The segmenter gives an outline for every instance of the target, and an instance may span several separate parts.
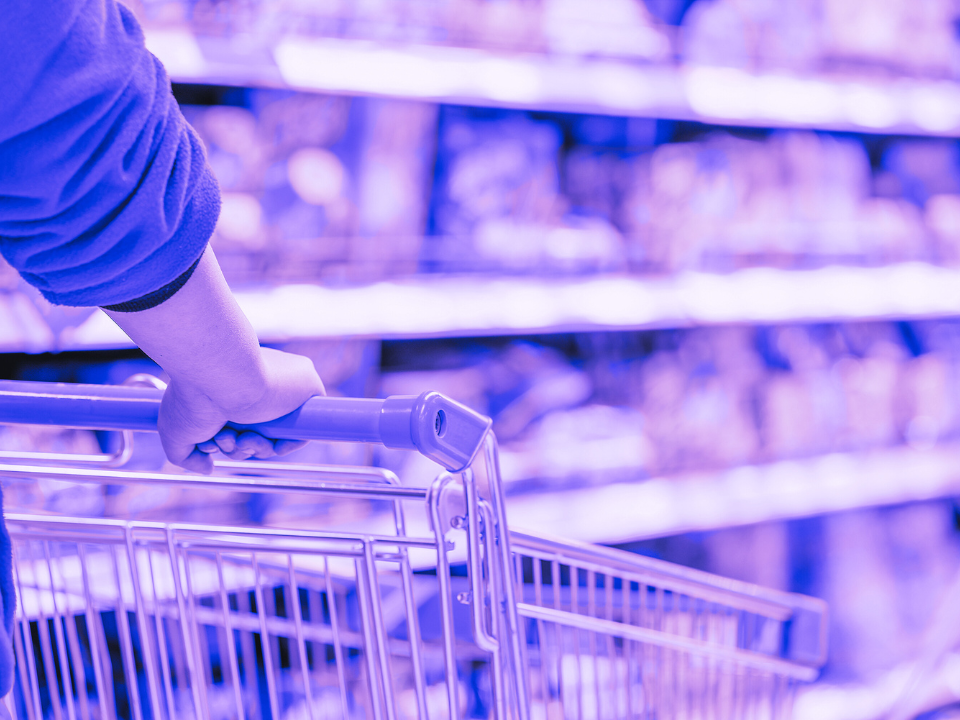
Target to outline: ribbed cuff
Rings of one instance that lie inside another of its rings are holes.
[[[136,299],[122,303],[111,305],[101,306],[107,310],[126,313],[138,312],[158,306],[177,293],[190,278],[202,258],[202,255],[183,273],[171,282],[157,290]]]

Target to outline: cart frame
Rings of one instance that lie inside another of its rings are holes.
[[[116,469],[131,457],[132,430],[154,429],[161,390],[153,379],[134,377],[133,384],[155,387],[78,386],[0,381],[0,421],[123,431],[125,440],[117,454],[78,457],[37,453],[0,453],[0,477],[261,493],[306,494],[331,500],[379,500],[392,506],[392,533],[284,530],[203,524],[12,515],[6,518],[16,551],[15,577],[21,601],[16,620],[18,709],[32,720],[89,718],[244,717],[257,714],[249,706],[251,654],[236,639],[260,637],[256,660],[263,669],[266,701],[256,707],[261,717],[289,718],[288,678],[299,672],[305,715],[317,720],[315,660],[308,649],[324,643],[338,679],[340,717],[349,718],[357,687],[368,687],[363,713],[376,719],[463,717],[465,658],[486,667],[492,716],[497,718],[738,717],[748,712],[787,718],[796,682],[814,680],[826,656],[826,606],[819,600],[765,589],[609,549],[509,531],[496,443],[488,419],[435,393],[383,400],[314,399],[294,414],[255,428],[276,437],[375,442],[418,450],[446,468],[429,489],[405,487],[390,470],[272,463],[217,463],[219,474],[208,477]],[[433,647],[421,632],[422,601],[409,553],[433,552],[441,631]],[[94,554],[98,563],[108,556],[115,589],[109,611],[90,585]],[[442,654],[444,702],[438,705],[428,680],[427,651]],[[406,502],[425,506],[432,535],[411,534],[403,511]],[[465,543],[466,590],[457,593],[451,536]],[[405,620],[394,628],[385,621],[384,598],[400,597]],[[211,631],[227,649],[219,674],[209,661]],[[318,592],[324,623],[305,616],[302,599]],[[110,649],[103,624],[110,612],[116,619],[119,651]],[[364,658],[356,683],[345,676],[353,648]],[[401,711],[401,675],[416,699],[413,711]],[[356,634],[343,623],[349,597],[358,614]],[[347,583],[330,569],[345,558],[354,564]],[[218,715],[217,694],[228,685],[232,710]],[[278,673],[274,647],[291,657],[289,674]],[[322,570],[302,570],[307,557],[322,559]],[[190,712],[175,690],[189,687]],[[126,716],[122,711],[117,681],[127,695]],[[242,593],[249,593],[247,616],[240,609]],[[469,633],[458,625],[466,605]],[[201,591],[197,578],[216,581]]]

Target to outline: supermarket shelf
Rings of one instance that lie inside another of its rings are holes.
[[[806,517],[852,509],[927,500],[960,494],[960,444],[922,450],[900,447],[861,453],[832,454],[816,458],[734,468],[728,471],[599,486],[560,492],[537,492],[508,496],[507,508],[511,525],[531,531],[558,534],[588,542],[615,543],[785,519]]]
[[[777,73],[755,74],[732,68],[645,65],[616,60],[533,54],[511,54],[464,48],[421,45],[388,45],[368,41],[288,36],[271,47],[251,47],[245,43],[196,36],[188,27],[146,28],[147,47],[163,61],[173,79],[179,82],[278,87],[343,94],[399,97],[475,105],[675,119],[760,127],[807,127],[860,132],[947,135],[960,133],[960,83],[903,78],[883,79],[849,76],[806,76]]]
[[[786,271],[762,268],[743,270],[725,275],[685,273],[663,279],[612,276],[566,279],[520,278],[486,278],[479,276],[429,276],[349,288],[296,285],[235,293],[263,342],[281,342],[292,339],[353,336],[391,339],[515,335],[558,332],[635,330],[743,323],[762,324],[889,319],[919,319],[960,316],[960,271],[915,262],[878,268],[831,267],[812,271]],[[132,347],[132,342],[99,310],[78,326],[61,333],[53,349],[70,350]]]

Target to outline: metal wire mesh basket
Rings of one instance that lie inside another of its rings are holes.
[[[0,455],[0,477],[323,496],[335,504],[360,499],[377,501],[389,513],[389,528],[329,531],[232,526],[215,522],[170,522],[8,514],[18,606],[14,635],[17,678],[6,704],[15,717],[153,720],[163,718],[377,719],[493,717],[500,718],[788,718],[796,684],[814,679],[825,658],[825,604],[815,599],[771,591],[623,552],[507,531],[496,446],[488,419],[433,393],[414,398],[378,400],[313,399],[298,412],[259,428],[277,437],[349,440],[417,449],[446,468],[429,489],[406,487],[384,469],[302,466],[279,463],[223,463],[213,477],[116,470],[129,455],[129,443],[115,456],[69,457],[33,453]],[[159,389],[0,382],[0,422],[38,423],[125,431],[155,429]],[[408,529],[410,507],[427,514],[430,526]]]

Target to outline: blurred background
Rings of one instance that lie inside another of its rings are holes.
[[[830,602],[830,660],[820,680],[800,695],[795,717],[827,720],[883,718],[922,658],[960,635],[949,627],[960,560],[960,5],[955,0],[130,0],[153,50],[167,66],[184,113],[203,140],[223,192],[223,212],[211,243],[263,342],[312,357],[332,394],[373,397],[439,390],[495,418],[513,526],[618,547],[780,589],[815,595]],[[157,369],[99,310],[50,307],[7,267],[0,274],[0,369],[6,378],[110,383]],[[7,481],[7,508],[188,519],[191,510],[177,493]],[[359,502],[350,512],[233,495],[219,497],[224,513],[244,522],[329,526],[369,520],[379,509]],[[428,460],[370,447],[314,444],[290,457],[299,462],[374,463],[397,470],[408,483],[426,485],[438,470]],[[95,452],[116,441],[106,434],[24,428],[0,430],[0,448]],[[934,670],[936,690],[915,709],[927,718],[960,718],[960,656],[948,653]],[[157,441],[144,437],[133,462],[146,469],[164,463]]]

